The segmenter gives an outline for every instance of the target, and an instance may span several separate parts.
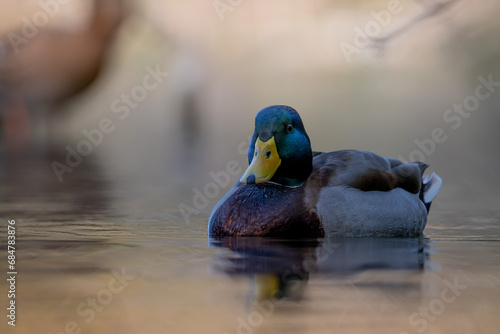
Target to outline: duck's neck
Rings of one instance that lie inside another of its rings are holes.
[[[312,152],[301,157],[300,161],[282,161],[282,163],[271,180],[270,181],[281,185],[291,187],[295,187],[300,186],[306,182],[311,173],[313,168],[312,163]]]

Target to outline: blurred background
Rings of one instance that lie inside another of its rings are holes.
[[[315,150],[326,151],[349,148],[369,150],[385,156],[424,160],[446,180],[442,197],[460,193],[475,201],[478,196],[486,200],[485,190],[499,181],[498,115],[497,108],[500,94],[494,92],[467,117],[445,121],[446,110],[475,92],[479,76],[500,81],[498,33],[500,26],[496,19],[500,3],[492,0],[478,6],[471,1],[404,1],[391,7],[387,1],[331,1],[283,2],[236,1],[231,4],[220,1],[149,1],[83,0],[65,2],[24,0],[2,4],[0,25],[1,47],[0,77],[1,141],[6,160],[33,153],[61,157],[50,161],[64,162],[67,144],[75,150],[79,142],[86,139],[82,131],[96,129],[104,118],[111,120],[113,129],[84,159],[101,161],[105,172],[113,177],[140,178],[141,187],[168,187],[170,192],[182,191],[210,181],[208,171],[224,170],[228,160],[236,160],[245,167],[246,157],[238,152],[238,145],[252,133],[254,116],[263,107],[274,104],[287,104],[297,109],[302,116]],[[434,128],[443,128],[447,140],[428,149],[431,154],[409,156],[413,150],[420,150],[415,141],[431,139]],[[149,69],[163,72],[160,82],[151,81],[152,89],[142,87]],[[59,182],[53,172],[44,182]]]
[[[481,239],[499,235],[500,137],[500,20],[500,1],[442,0],[366,1],[144,0],[21,0],[1,2],[0,9],[0,182],[2,217],[23,221],[26,258],[35,259],[40,249],[56,249],[57,240],[72,246],[74,240],[130,238],[141,245],[151,238],[174,254],[184,253],[193,239],[197,252],[206,252],[206,223],[212,208],[239,176],[231,174],[231,182],[201,204],[196,202],[196,193],[212,180],[211,173],[226,171],[228,161],[235,160],[243,170],[247,165],[246,152],[256,113],[267,105],[284,104],[294,107],[301,115],[315,151],[358,149],[407,160],[424,160],[445,182],[431,212],[426,235],[432,239],[468,237]],[[47,329],[56,331],[59,319],[55,316],[46,320]],[[472,111],[458,111],[456,105],[468,105]],[[498,256],[498,245],[486,252]],[[33,274],[39,273],[40,267],[32,266]],[[194,210],[185,215],[186,205]],[[51,268],[58,268],[60,257]]]

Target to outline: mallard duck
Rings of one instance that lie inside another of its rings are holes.
[[[441,178],[434,173],[430,176],[422,176],[428,165],[421,162],[403,162],[393,158],[385,158],[374,153],[358,150],[344,150],[325,153],[312,151],[310,141],[298,112],[289,106],[277,105],[265,108],[258,113],[255,120],[255,129],[248,153],[249,166],[237,183],[216,205],[209,219],[208,232],[211,237],[224,236],[260,236],[296,238],[337,237],[416,237],[422,235],[432,200],[437,196],[442,184]]]

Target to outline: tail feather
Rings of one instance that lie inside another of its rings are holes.
[[[422,177],[422,185],[420,193],[420,198],[426,207],[428,212],[429,212],[432,201],[438,194],[441,188],[442,184],[442,180],[437,174],[433,173],[430,176],[426,175]]]

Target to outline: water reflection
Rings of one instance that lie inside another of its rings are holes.
[[[49,220],[53,222],[63,222],[74,221],[75,217],[84,221],[93,216],[104,217],[109,215],[110,200],[108,196],[110,183],[105,177],[102,167],[97,156],[89,155],[76,167],[69,172],[64,174],[64,179],[59,182],[52,166],[54,162],[65,162],[65,156],[52,154],[39,154],[29,153],[16,155],[1,151],[0,156],[0,180],[2,187],[0,194],[4,199],[3,204],[8,204],[2,208],[5,215],[9,217],[22,217],[37,221]]]
[[[312,277],[321,277],[331,281],[348,277],[353,277],[361,273],[369,271],[385,271],[408,270],[414,273],[423,271],[429,258],[429,252],[428,239],[417,239],[342,238],[303,240],[282,240],[263,238],[219,238],[210,241],[210,245],[219,249],[214,267],[217,271],[233,276],[249,276],[253,282],[250,298],[252,302],[267,300],[302,300],[305,295],[305,288]],[[419,283],[403,281],[390,283],[386,275],[383,282],[376,282],[375,286],[387,288],[386,284],[395,289],[419,288]],[[362,284],[367,285],[365,279]]]

